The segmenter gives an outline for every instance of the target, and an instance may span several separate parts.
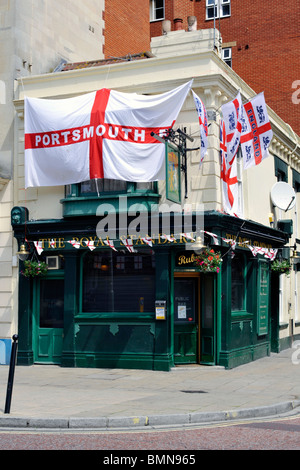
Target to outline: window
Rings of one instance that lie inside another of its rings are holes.
[[[231,261],[231,311],[239,311],[244,310],[245,306],[245,301],[244,303],[245,295],[245,274],[244,259],[242,255],[235,254],[234,258]]]
[[[162,20],[164,19],[165,9],[164,4],[164,0],[150,0],[150,21]]]
[[[57,279],[42,279],[40,282],[40,328],[63,328],[64,325],[63,321],[64,307],[64,281]]]
[[[222,49],[222,59],[228,66],[232,67],[232,51],[231,47],[226,47]]]
[[[288,182],[288,165],[282,160],[276,156],[274,156],[275,176],[277,177],[277,181],[280,182],[280,181],[284,182]]]
[[[136,192],[141,191],[145,192],[150,191],[157,192],[157,185],[155,182],[141,183],[130,183],[126,181],[106,179],[96,179],[85,181],[81,183],[74,185],[70,185],[66,186],[66,197],[89,196],[93,196],[99,194],[116,193],[120,194],[130,192]]]
[[[220,18],[227,17],[231,15],[231,7],[230,0],[206,0],[206,18],[207,20],[215,18]]]
[[[83,257],[82,301],[82,311],[85,312],[154,312],[155,300],[155,257],[150,250],[138,253],[122,254],[107,250],[105,251],[94,251]]]
[[[300,173],[297,171],[293,169],[292,171],[293,179],[293,187],[295,191],[296,192],[300,192]]]
[[[87,195],[90,193],[94,194],[98,193],[109,192],[126,192],[127,186],[127,182],[119,180],[101,179],[93,179],[95,180],[90,180],[80,183],[80,191],[81,195]]]

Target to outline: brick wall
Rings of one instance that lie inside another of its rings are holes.
[[[104,17],[105,23],[105,43],[104,50],[105,58],[124,56],[131,54],[138,53],[146,51],[150,51],[150,35],[149,12],[149,0],[132,0],[129,2],[126,0],[111,0],[105,2],[105,13]]]
[[[220,29],[224,44],[232,47],[232,67],[241,77],[257,93],[264,91],[267,104],[300,135],[300,103],[298,104],[300,93],[300,70],[299,64],[300,48],[300,27],[299,0],[291,0],[287,2],[280,2],[276,0],[269,0],[266,4],[260,0],[245,1],[237,0],[231,0],[231,17],[216,20],[216,27]],[[173,19],[180,16],[183,20],[183,29],[187,29],[187,16],[192,15],[197,16],[197,29],[213,28],[213,20],[206,21],[206,0],[165,0],[166,18],[172,20],[172,28],[174,30]],[[161,22],[152,22],[151,27],[151,36],[160,36],[162,29]]]

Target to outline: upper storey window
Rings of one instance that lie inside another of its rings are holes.
[[[206,0],[206,19],[220,18],[227,17],[231,15],[231,0]]]
[[[163,20],[165,16],[165,1],[163,0],[150,0],[150,21]]]
[[[86,196],[86,197],[106,194],[113,193],[119,194],[126,193],[138,192],[138,191],[146,193],[150,191],[153,192],[157,192],[157,185],[155,182],[143,183],[132,183],[124,181],[105,179],[98,179],[96,180],[91,180],[87,181],[74,185],[70,185],[66,186],[66,197]]]

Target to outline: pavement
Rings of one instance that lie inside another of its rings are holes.
[[[4,413],[6,400],[9,366],[0,365],[0,428],[48,428],[113,430],[118,429],[146,429],[162,426],[189,426],[243,419],[269,417],[300,413],[300,349],[289,349],[229,370],[219,366],[204,366],[200,365],[175,367],[169,372],[126,369],[63,368],[59,366],[51,365],[16,366],[9,413]]]

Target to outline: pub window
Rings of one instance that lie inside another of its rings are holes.
[[[65,186],[65,193],[66,197],[78,197],[83,196],[87,197],[92,196],[107,194],[123,194],[129,192],[131,193],[134,192],[146,193],[153,192],[157,193],[157,182],[134,183],[121,180],[117,180],[109,179],[103,178],[105,179],[96,179],[85,181],[81,183],[70,185]]]
[[[231,261],[231,311],[240,311],[245,309],[245,266],[244,257],[239,254],[235,254],[234,258]]]
[[[85,312],[153,312],[155,303],[155,258],[151,251],[140,252],[136,253],[124,253],[116,252],[112,251],[94,251],[88,254],[83,257],[82,294],[82,311]]]

